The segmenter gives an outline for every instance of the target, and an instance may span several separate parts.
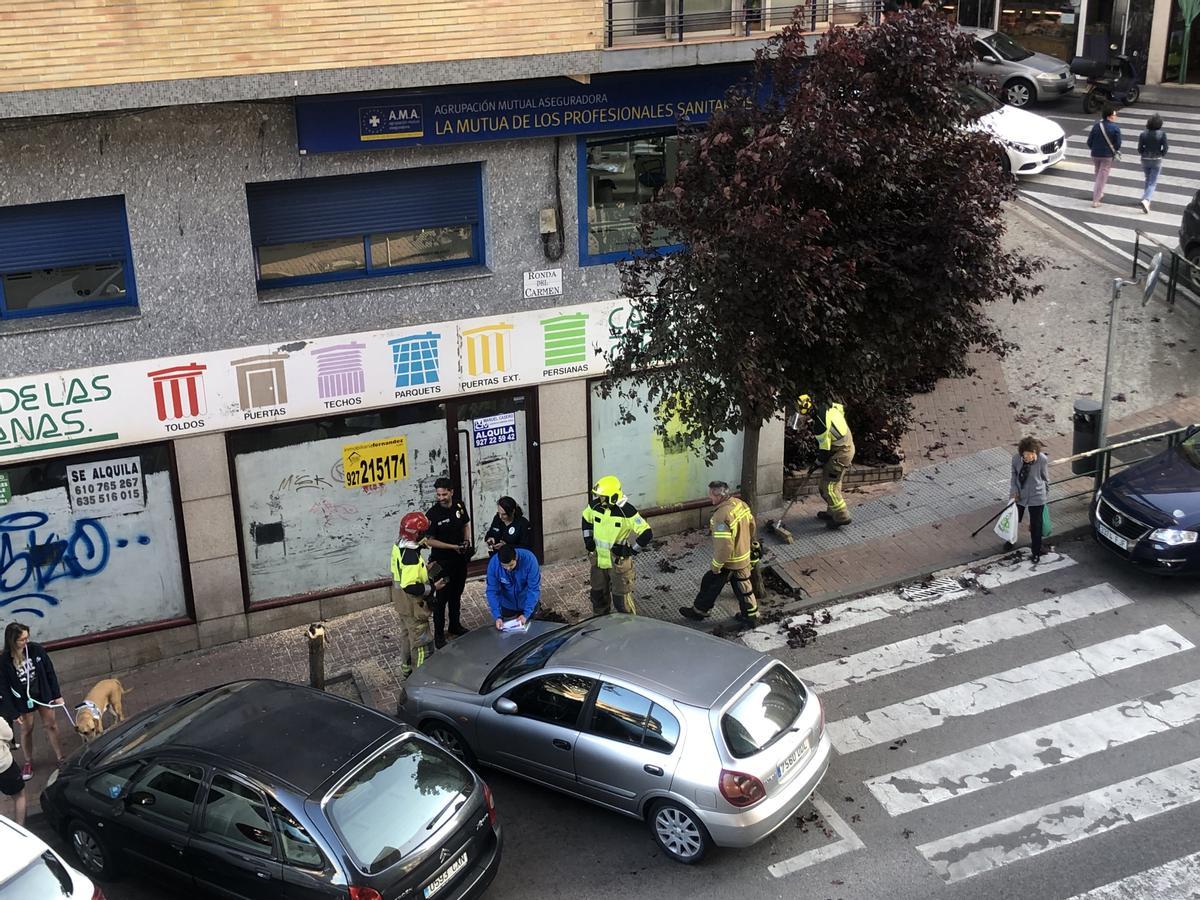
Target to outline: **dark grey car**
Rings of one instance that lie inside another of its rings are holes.
[[[524,634],[478,629],[440,650],[407,680],[398,713],[467,761],[490,765],[649,823],[652,836],[671,859],[696,863],[711,845],[745,848],[788,821],[811,795],[828,767],[831,747],[820,702],[780,660],[677,624],[627,615],[609,615],[567,626],[535,621]]]
[[[1066,62],[1046,54],[1030,51],[1005,34],[990,29],[962,28],[961,31],[972,36],[975,55],[974,71],[978,75],[999,85],[1001,100],[1015,107],[1024,107],[1034,101],[1047,101],[1071,92],[1075,86],[1075,78]]]

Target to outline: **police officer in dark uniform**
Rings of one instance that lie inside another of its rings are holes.
[[[456,499],[453,484],[449,478],[441,477],[435,481],[435,494],[437,501],[426,514],[430,523],[425,542],[431,549],[431,561],[439,563],[446,585],[437,591],[433,611],[434,635],[435,647],[440,648],[445,645],[446,620],[448,612],[450,634],[457,636],[467,633],[460,620],[461,597],[464,590],[468,563],[475,552],[471,542],[470,517],[463,503]]]

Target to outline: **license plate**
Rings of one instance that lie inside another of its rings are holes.
[[[781,780],[796,764],[808,754],[810,747],[809,740],[805,738],[805,741],[794,751],[777,767],[776,774],[777,780]]]
[[[423,889],[423,897],[428,898],[434,895],[443,887],[466,865],[468,857],[467,853],[464,853],[433,881]]]
[[[1096,527],[1100,535],[1117,546],[1124,550],[1129,550],[1129,541],[1097,521]]]

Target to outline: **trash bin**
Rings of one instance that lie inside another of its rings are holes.
[[[1099,431],[1102,406],[1100,402],[1090,399],[1077,399],[1074,403],[1072,456],[1097,449],[1100,445]],[[1072,472],[1077,475],[1088,475],[1095,473],[1098,462],[1097,456],[1072,461]]]

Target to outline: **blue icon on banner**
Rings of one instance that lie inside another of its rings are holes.
[[[392,352],[396,388],[403,388],[434,384],[439,383],[439,348],[440,334],[430,331],[423,334],[410,335],[389,341]]]

